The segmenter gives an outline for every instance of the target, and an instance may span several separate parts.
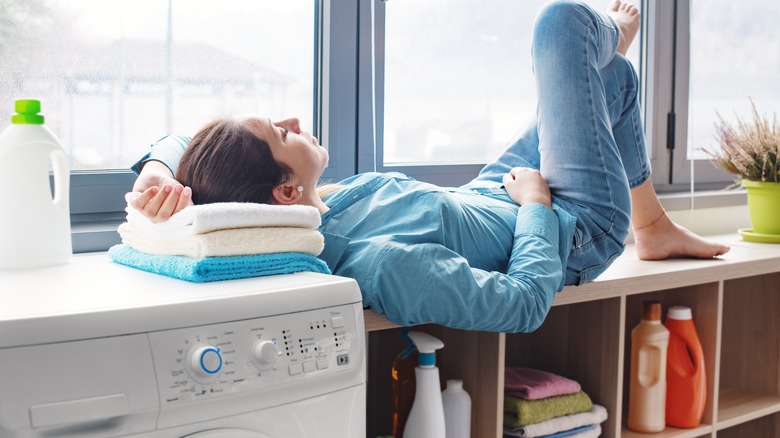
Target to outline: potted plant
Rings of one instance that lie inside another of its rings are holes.
[[[771,119],[759,113],[751,99],[752,120],[745,120],[738,116],[734,124],[725,121],[718,112],[716,126],[716,135],[721,150],[707,153],[715,159],[716,164],[731,173],[738,175],[738,181],[747,191],[752,230],[739,230],[745,240],[780,243],[780,128],[776,114]]]

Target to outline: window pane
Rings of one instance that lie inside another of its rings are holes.
[[[493,0],[486,2],[467,0],[395,0],[386,3],[385,73],[384,96],[384,165],[422,164],[483,163],[493,158],[536,111],[536,97],[530,56],[533,21],[545,0]],[[638,36],[629,53],[629,58],[638,66]],[[610,0],[592,2],[605,10]]]
[[[146,151],[152,142],[168,133],[194,134],[205,122],[215,117],[248,112],[264,114],[274,117],[299,116],[303,126],[313,126],[314,1],[310,0],[225,0],[218,2],[210,0],[1,0],[0,22],[0,84],[0,128],[9,122],[14,98],[40,98],[47,125],[60,137],[69,151],[72,169],[126,168]]]
[[[780,3],[760,0],[747,0],[740,2],[721,0],[694,0],[691,6],[690,93],[689,110],[688,159],[709,159],[702,149],[718,147],[715,135],[716,110],[726,121],[735,122],[737,113],[742,119],[749,119],[751,110],[750,99],[754,101],[760,113],[780,113],[780,37]]]

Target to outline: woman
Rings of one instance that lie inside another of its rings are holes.
[[[640,26],[637,8],[617,0],[604,15],[579,2],[558,1],[547,4],[537,18],[534,29],[533,63],[539,100],[537,116],[493,163],[488,164],[475,179],[460,188],[443,188],[413,180],[399,174],[360,174],[341,182],[338,190],[321,198],[315,188],[328,159],[327,151],[293,119],[274,123],[268,119],[245,116],[216,121],[205,126],[194,138],[170,137],[163,139],[133,168],[141,173],[133,189],[142,193],[132,205],[156,220],[163,220],[193,202],[243,201],[311,205],[321,210],[325,249],[321,256],[336,274],[357,279],[363,294],[364,304],[401,326],[432,322],[455,328],[510,332],[531,332],[543,322],[556,293],[566,284],[581,284],[596,278],[622,251],[631,225],[640,259],[662,259],[675,256],[716,257],[730,248],[707,242],[670,221],[663,211],[652,186],[640,121],[636,73],[623,56]]]

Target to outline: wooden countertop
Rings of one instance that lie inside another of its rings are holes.
[[[731,250],[723,256],[716,259],[703,260],[690,258],[659,261],[643,261],[637,259],[634,244],[627,245],[626,251],[597,280],[581,286],[568,286],[560,293],[556,295],[553,306],[563,305],[681,287],[776,272],[780,271],[780,244],[766,244],[746,242],[737,234],[706,236],[710,240],[720,242],[731,246]],[[391,329],[399,326],[390,322],[382,315],[366,309],[364,314],[366,331]]]

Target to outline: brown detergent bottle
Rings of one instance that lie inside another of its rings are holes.
[[[418,363],[418,353],[408,335],[408,331],[404,330],[401,335],[407,341],[407,347],[393,360],[392,371],[393,409],[393,438],[402,438],[404,429],[415,398],[416,388],[415,369]]]
[[[653,433],[663,431],[665,427],[666,377],[667,352],[670,334],[667,328],[661,323],[662,307],[659,302],[644,302],[642,320],[631,332],[632,345],[631,352],[630,392],[629,397],[628,427],[634,431],[644,433]]]

